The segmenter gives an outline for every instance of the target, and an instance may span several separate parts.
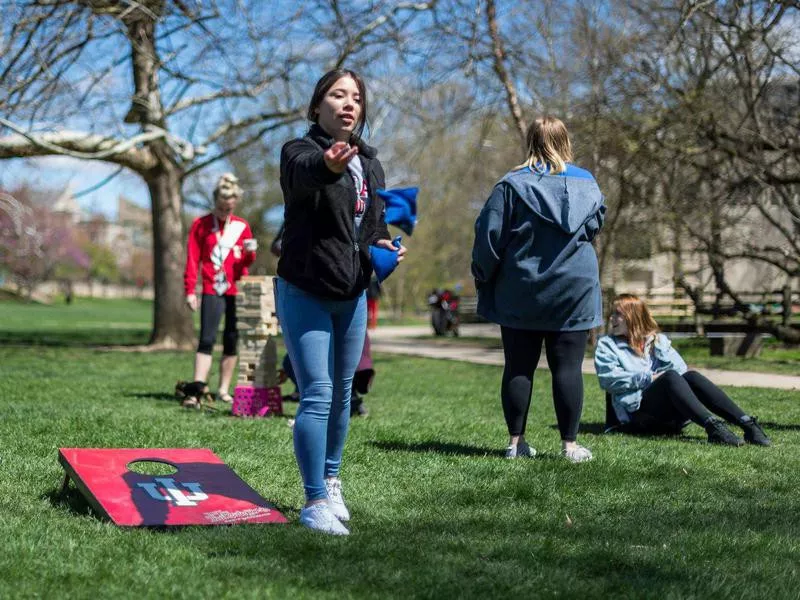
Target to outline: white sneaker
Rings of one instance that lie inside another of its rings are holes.
[[[592,460],[593,456],[590,450],[577,444],[574,448],[567,450],[562,450],[562,456],[574,463],[586,462]]]
[[[517,456],[529,457],[532,458],[536,456],[536,450],[528,445],[528,443],[523,441],[518,443],[517,450]]]
[[[536,450],[528,445],[527,442],[519,442],[516,446],[512,445],[508,446],[506,450],[505,457],[508,459],[512,459],[518,457],[527,457],[532,458],[536,456]]]
[[[346,522],[350,520],[350,514],[344,502],[341,486],[341,481],[337,478],[327,478],[325,482],[328,498],[328,505],[331,511],[339,521]]]
[[[329,507],[327,503],[320,502],[303,508],[300,512],[300,523],[308,528],[333,535],[349,535],[349,530],[338,520]]]

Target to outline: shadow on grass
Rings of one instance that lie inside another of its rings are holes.
[[[800,431],[800,424],[783,424],[772,422],[763,422],[759,421],[759,424],[763,427],[768,430],[789,431]]]
[[[77,516],[91,516],[101,519],[100,515],[97,514],[83,495],[77,488],[71,484],[67,489],[57,488],[53,489],[41,495],[39,499],[48,501],[55,508],[65,507],[73,514]]]
[[[150,331],[141,329],[120,329],[110,330],[85,329],[81,330],[45,331],[28,330],[24,331],[0,331],[0,345],[13,346],[73,347],[128,346],[137,346],[145,344],[149,341]]]
[[[199,408],[191,408],[183,407],[180,400],[176,398],[175,393],[163,392],[131,392],[123,394],[123,397],[139,400],[155,400],[161,402],[166,401],[175,405],[177,410],[200,415],[212,418],[223,418],[234,417],[237,419],[288,419],[295,418],[294,414],[289,414],[285,412],[281,414],[275,414],[271,413],[263,417],[241,417],[232,413],[232,404],[218,400],[211,404],[204,405]]]
[[[644,438],[665,438],[663,437],[676,438],[688,442],[696,441],[696,439],[682,434],[668,431],[662,432],[650,432],[612,431],[606,432],[605,424],[596,422],[585,423],[581,422],[579,433],[599,435],[604,434],[621,434]],[[759,421],[760,425],[767,430],[786,431],[800,431],[800,424],[782,424],[774,422],[765,422]],[[550,429],[557,429],[557,425],[551,425]]]
[[[268,555],[287,585],[301,585],[307,594],[341,595],[351,597],[399,597],[404,586],[427,598],[542,597],[544,591],[560,590],[596,597],[613,597],[625,589],[628,597],[680,597],[690,584],[698,595],[724,595],[716,583],[709,578],[705,565],[679,559],[682,554],[698,555],[699,550],[692,536],[708,536],[707,549],[713,553],[729,551],[730,537],[718,535],[721,529],[735,539],[754,531],[784,536],[788,518],[782,507],[765,507],[751,520],[743,519],[738,506],[721,508],[713,505],[665,507],[659,504],[638,507],[636,518],[618,520],[613,512],[594,517],[583,515],[567,526],[561,516],[544,520],[534,534],[519,535],[532,527],[525,510],[504,510],[502,505],[490,515],[476,510],[476,495],[459,490],[442,498],[442,505],[449,507],[438,515],[415,516],[413,509],[392,519],[376,518],[380,512],[355,514],[350,538],[340,539],[292,527],[269,530],[268,537],[251,535],[243,529],[231,529],[188,541],[201,555],[239,559],[239,569],[258,568]],[[737,583],[751,583],[739,575]],[[609,522],[622,524],[611,528]]]
[[[382,450],[391,451],[399,451],[424,453],[429,452],[448,455],[471,456],[487,456],[504,457],[504,451],[500,449],[480,447],[448,442],[432,441],[411,443],[396,441],[371,441],[371,445]]]
[[[170,401],[177,404],[179,403],[174,393],[162,392],[135,392],[133,393],[127,393],[122,396],[127,398],[142,399],[163,400]]]
[[[579,434],[605,435],[617,435],[621,434],[644,438],[684,438],[688,441],[694,439],[670,429],[646,431],[625,430],[613,429],[607,432],[605,423],[597,422],[581,422],[579,430]],[[549,429],[557,430],[559,426],[552,424]]]
[[[579,433],[586,434],[600,435],[605,433],[606,427],[604,423],[596,422],[581,422],[580,424]],[[555,423],[549,427],[552,429],[558,429],[557,425]]]

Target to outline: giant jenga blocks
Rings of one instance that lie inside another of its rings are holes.
[[[278,333],[278,322],[276,311],[272,277],[264,276],[246,276],[237,283],[237,328],[239,332],[239,373],[234,394],[233,414],[240,416],[264,416],[283,413],[279,383],[277,350],[274,338]]]

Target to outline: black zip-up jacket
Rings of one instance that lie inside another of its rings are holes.
[[[358,142],[359,154],[352,160],[361,159],[370,201],[361,223],[360,234],[356,240],[354,224],[356,193],[353,181],[347,170],[341,174],[330,171],[324,162],[323,153],[335,142],[319,125],[313,125],[305,137],[289,141],[282,147],[280,167],[280,181],[285,203],[285,215],[280,258],[278,264],[278,275],[299,288],[322,298],[342,300],[355,298],[367,288],[372,272],[369,245],[380,239],[391,239],[385,223],[385,204],[375,191],[385,187],[385,177],[381,164],[376,158],[377,150],[362,141]]]

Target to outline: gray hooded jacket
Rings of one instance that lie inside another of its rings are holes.
[[[527,168],[510,172],[497,183],[475,223],[475,240],[472,255],[472,271],[478,292],[478,313],[488,320],[510,328],[544,331],[577,331],[590,329],[602,325],[602,304],[597,256],[591,242],[602,226],[605,212],[604,200],[597,183],[589,172],[569,164],[565,173],[557,174],[539,173]]]

